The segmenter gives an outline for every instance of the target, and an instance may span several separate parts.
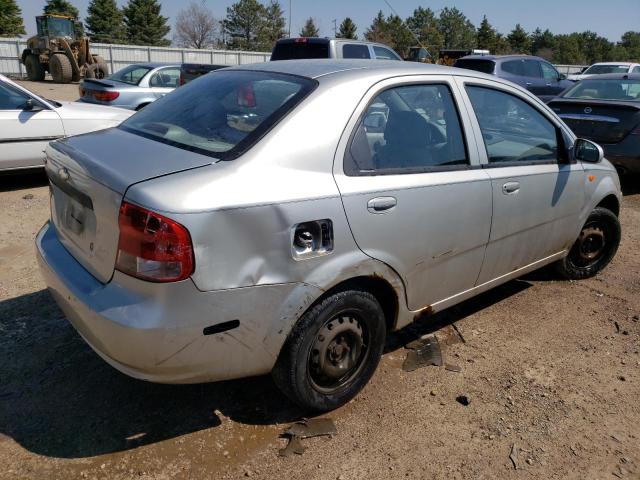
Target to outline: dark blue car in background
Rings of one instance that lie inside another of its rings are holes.
[[[567,80],[565,75],[559,73],[554,66],[542,58],[528,55],[506,55],[502,56],[486,55],[470,55],[457,60],[453,67],[469,69],[494,75],[513,82],[527,89],[544,101],[549,101],[574,84],[572,81]]]

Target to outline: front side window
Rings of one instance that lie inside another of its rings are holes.
[[[520,60],[516,60],[512,61],[507,61],[502,64],[502,70],[513,75],[523,76],[525,75],[524,70],[524,63]]]
[[[640,73],[640,66],[637,66],[633,68],[632,73]]]
[[[24,108],[26,103],[29,97],[20,92],[16,89],[10,87],[6,85],[0,83],[0,110],[20,110]]]
[[[447,86],[439,84],[425,84],[394,87],[382,92],[370,103],[354,133],[345,161],[345,174],[350,175],[365,175],[418,173],[432,170],[458,168],[468,165],[464,139],[456,107],[450,90]]]
[[[166,68],[160,70],[153,75],[150,80],[149,83],[151,87],[166,88],[175,88],[179,85],[180,72],[180,68]]]
[[[541,61],[540,65],[542,69],[542,73],[543,77],[547,80],[557,80],[559,79],[559,75],[557,71],[557,70],[547,63]]]
[[[112,80],[133,85],[138,85],[142,79],[151,69],[150,67],[141,66],[137,65],[131,65],[120,70],[114,73],[107,78]]]
[[[482,133],[490,165],[491,164],[548,163],[558,161],[558,131],[554,124],[535,108],[520,98],[506,92],[484,87],[474,86],[467,86],[466,89],[469,96]]]
[[[600,64],[596,64],[588,68],[584,73],[585,74],[593,75],[596,74],[623,73],[627,73],[629,66],[627,65]]]
[[[398,58],[393,52],[386,48],[377,46],[373,46],[374,52],[376,56],[376,59],[391,60],[398,60]]]
[[[540,62],[533,60],[524,60],[523,63],[524,72],[524,76],[529,77],[541,77]]]
[[[371,58],[370,55],[369,48],[367,45],[359,44],[344,44],[343,47],[343,58],[358,59],[367,59]]]
[[[219,71],[212,72],[158,100],[125,121],[119,128],[150,139],[224,160],[232,159],[250,147],[293,108],[297,103],[314,89],[318,83],[311,79],[290,75],[252,71]]]

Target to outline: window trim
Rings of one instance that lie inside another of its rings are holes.
[[[578,163],[569,154],[562,128],[546,114],[526,99],[516,94],[491,85],[473,82],[464,81],[464,92],[468,99],[471,110],[470,115],[476,122],[480,131],[482,143],[485,147],[486,163],[481,163],[481,169],[521,166],[544,165],[564,165]],[[556,132],[556,139],[559,156],[556,160],[535,160],[525,161],[491,162],[490,157],[478,118],[470,96],[467,90],[468,86],[487,89],[506,94],[522,101],[532,108],[545,118],[554,128]]]
[[[454,92],[453,84],[450,83],[443,79],[430,81],[414,81],[387,86],[378,90],[372,95],[356,121],[348,139],[343,157],[342,169],[345,176],[354,177],[401,175],[430,173],[473,170],[482,168],[482,164],[476,165],[471,164],[467,135],[462,118],[459,100]],[[347,168],[348,162],[355,164],[349,157],[351,156],[351,148],[356,134],[365,117],[368,110],[378,96],[385,92],[396,88],[416,86],[424,86],[426,85],[439,85],[448,89],[451,95],[453,103],[457,116],[465,152],[466,165],[447,165],[403,168],[379,170],[355,170]]]

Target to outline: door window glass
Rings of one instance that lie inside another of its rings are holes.
[[[177,88],[179,82],[180,72],[180,68],[167,68],[159,71],[155,73],[152,77],[150,81],[150,87],[169,88]]]
[[[540,62],[533,60],[523,60],[524,68],[524,76],[529,77],[541,77],[541,73],[539,65],[540,65]]]
[[[556,81],[559,79],[559,75],[556,69],[549,64],[541,61],[540,65],[542,69],[542,73],[543,77],[547,80],[551,80]]]
[[[382,47],[377,46],[373,46],[374,52],[376,56],[376,59],[397,60],[398,60],[397,56],[391,51],[389,49]]]
[[[29,97],[15,89],[3,84],[0,84],[0,110],[20,110],[24,108],[26,102]]]
[[[480,126],[490,163],[507,163],[520,162],[524,163],[539,162],[547,163],[558,159],[558,138],[556,126],[536,109],[518,97],[505,92],[483,87],[467,86],[467,91]]]
[[[640,73],[640,66],[636,66],[632,71],[632,73]]]
[[[367,45],[359,44],[345,44],[343,47],[343,58],[363,59],[367,59],[371,58],[370,55],[369,48]]]
[[[520,60],[516,60],[512,61],[507,61],[502,64],[502,70],[506,72],[514,75],[523,76],[525,75],[523,62]]]
[[[401,86],[389,89],[379,94],[369,105],[354,133],[345,162],[345,174],[350,175],[419,173],[432,170],[458,168],[468,163],[461,125],[451,92],[447,86],[437,84]]]

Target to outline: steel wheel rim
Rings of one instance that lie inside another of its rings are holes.
[[[590,222],[582,228],[579,236],[571,250],[570,254],[572,262],[577,266],[582,267],[587,267],[596,263],[605,255],[609,243],[607,240],[608,231],[605,226],[597,222]]]
[[[308,378],[314,389],[324,394],[334,392],[348,384],[359,374],[363,367],[368,354],[369,335],[359,315],[351,311],[346,311],[335,315],[323,324],[316,334],[308,355]]]

